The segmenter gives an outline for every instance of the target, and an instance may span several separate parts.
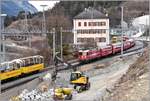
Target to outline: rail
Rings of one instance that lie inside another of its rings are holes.
[[[56,67],[52,65],[52,66],[46,68],[41,72],[37,74],[33,75],[32,76],[17,80],[16,82],[16,80],[12,82],[11,82],[8,84],[2,85],[2,93],[3,91],[3,90],[7,90],[7,89],[15,87],[15,85],[16,85],[20,84],[21,86],[22,82],[27,82],[31,80],[32,79],[40,77],[49,72],[49,71],[54,69]],[[147,47],[149,45],[145,42],[143,43],[144,45],[135,49],[128,51],[124,51],[124,55],[122,56],[129,56],[137,54],[139,54],[143,53],[143,48]],[[76,59],[74,60],[67,61],[73,66],[70,68],[69,68],[60,64],[58,66],[58,71],[69,70],[67,69],[77,68],[75,67],[82,65],[86,65],[84,64],[80,64],[80,62]],[[119,53],[113,56],[121,57],[121,56]]]

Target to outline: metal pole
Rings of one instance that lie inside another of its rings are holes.
[[[55,36],[56,32],[54,27],[53,30],[53,61],[55,57]]]
[[[43,15],[42,28],[43,34],[46,34],[46,22],[45,13],[45,9],[44,8],[48,5],[41,5],[39,6],[43,7]]]
[[[61,36],[60,34],[61,47],[61,58],[63,61],[63,53],[62,40],[62,32],[63,30],[61,26],[60,32]]]
[[[148,21],[146,17],[146,41],[148,41],[148,25],[147,21]]]
[[[4,37],[6,36],[2,36],[1,40],[2,38],[3,50],[3,61],[6,61],[6,54],[5,45],[5,41]],[[4,22],[5,16],[8,16],[5,14],[3,14],[3,28],[2,26],[3,30],[2,28],[3,32],[5,29]]]
[[[29,47],[31,47],[31,39],[30,34],[28,30],[28,20],[27,15],[27,11],[25,9],[25,31],[28,35],[28,39]]]
[[[45,34],[46,36],[46,26],[45,13],[45,9],[44,8],[48,5],[41,5],[39,6],[43,7],[43,15],[42,28],[42,34],[44,34],[40,36],[43,36]],[[44,47],[44,43],[42,43],[42,49]]]
[[[43,36],[45,32],[44,27],[45,27],[44,24],[45,15],[44,11],[45,13],[44,9],[44,5],[43,8],[43,19],[42,24],[42,28]]]
[[[121,57],[123,57],[123,6],[121,6]]]
[[[1,27],[2,29],[1,22],[1,0],[0,1],[0,64],[2,61],[2,57],[3,59],[2,54],[2,49],[1,51],[2,47],[1,48],[2,45],[2,39],[1,41],[2,36],[2,32]]]
[[[1,36],[2,35],[1,28],[1,0],[0,1],[0,64],[1,62]],[[0,96],[1,94],[1,78],[0,80]]]
[[[43,29],[45,36],[46,34],[46,24],[45,11],[43,7],[44,12],[43,10],[43,19],[44,17],[43,22]]]

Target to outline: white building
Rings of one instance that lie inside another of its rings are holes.
[[[89,9],[86,9],[82,12],[76,16],[75,16],[73,21],[74,29],[74,44],[76,45],[87,44],[85,43],[89,42],[94,44],[95,43],[99,46],[109,44],[109,18],[104,14],[103,14],[100,12],[92,8],[87,8]]]

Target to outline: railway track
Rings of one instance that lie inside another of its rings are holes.
[[[52,71],[54,68],[54,66],[50,66],[52,67],[48,67],[46,68],[42,71],[36,74],[28,76],[24,78],[20,78],[11,82],[6,83],[2,84],[1,88],[2,92],[4,92],[8,90],[17,86],[19,86],[32,80],[37,78],[41,77],[50,71]],[[148,46],[149,45],[145,42],[143,42],[143,46],[138,46],[140,47],[134,48],[134,47],[128,50],[124,51],[124,55],[127,55],[125,56],[130,55],[137,54],[143,52],[142,49]],[[83,65],[85,64],[81,64],[77,59],[73,60],[67,62],[69,63],[73,66],[69,68],[68,68],[60,64],[58,68],[57,66],[58,71],[61,71],[75,68],[79,66]],[[120,57],[121,56],[119,52],[118,54],[116,54],[112,56],[109,57],[112,57],[116,56]],[[95,61],[87,63],[86,64],[97,62]],[[142,42],[141,40],[140,42]]]

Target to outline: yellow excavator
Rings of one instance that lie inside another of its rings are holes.
[[[72,88],[68,88],[58,87],[60,88],[56,88],[54,92],[54,99],[57,100],[72,100],[72,90],[73,92]]]
[[[78,93],[81,93],[82,91],[89,90],[90,86],[89,77],[82,72],[78,71],[74,71],[76,72],[72,72],[70,78],[70,83],[74,85],[74,89],[76,89]]]
[[[87,90],[91,87],[90,86],[89,77],[82,72],[81,71],[77,71],[76,69],[77,68],[68,63],[66,63],[63,61],[56,55],[54,60],[55,62],[55,66],[57,67],[58,62],[62,63],[68,68],[72,68],[74,72],[71,72],[70,80],[70,84],[74,85],[74,89],[76,89],[79,94],[81,92]],[[58,71],[56,67],[55,74],[54,78],[56,79],[57,71]]]

